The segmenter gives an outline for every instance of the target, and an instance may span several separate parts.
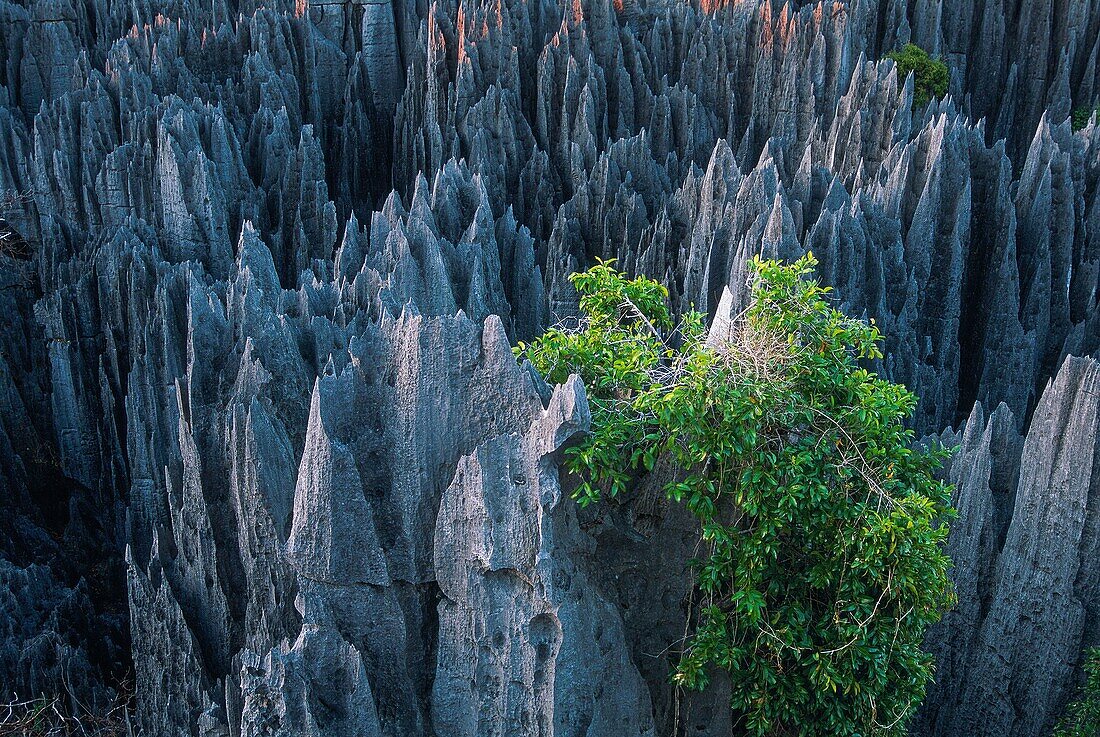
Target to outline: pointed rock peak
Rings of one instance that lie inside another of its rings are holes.
[[[813,150],[813,146],[806,146],[801,157],[797,171],[798,178],[808,180],[812,174],[814,157]]]
[[[322,375],[315,378],[310,401],[310,411],[307,423],[307,436],[311,433],[328,438],[330,433],[329,426],[323,407],[326,403],[323,395],[325,391],[323,384],[326,378]]]
[[[318,144],[314,136],[313,124],[304,124],[301,129],[299,144],[299,151],[302,152],[307,151],[318,146]]]
[[[548,406],[543,414],[543,427],[548,420],[554,435],[545,438],[544,452],[553,452],[561,449],[575,437],[588,431],[591,426],[591,415],[586,393],[583,383],[578,375],[572,373],[564,384],[555,387]]]
[[[708,175],[713,171],[720,173],[732,166],[736,166],[735,155],[726,138],[719,138],[714,145],[708,164],[707,171]]]
[[[769,217],[769,229],[778,227],[782,228],[784,221],[789,215],[789,211],[786,206],[785,198],[782,189],[781,185],[774,195]]]
[[[987,431],[987,426],[984,408],[981,402],[975,402],[970,414],[961,427],[961,444],[964,450],[971,447],[975,447],[985,435]]]
[[[191,350],[197,344],[217,345],[220,341],[219,331],[225,326],[225,317],[223,304],[215,292],[208,287],[201,276],[190,270],[187,274],[188,302],[187,306],[188,326],[188,346]],[[210,356],[193,356],[201,360],[206,361]]]
[[[851,203],[851,198],[839,175],[834,175],[823,201],[823,208],[833,212],[838,212],[848,207]]]
[[[322,415],[320,379],[314,385],[304,449],[295,491],[292,528],[286,546],[288,560],[304,576],[318,582],[339,585],[367,584],[388,585],[390,581],[370,508],[365,499],[363,486],[352,452],[331,435]]]
[[[479,209],[485,209],[489,214],[490,219],[492,218],[491,205],[488,190],[486,186],[484,177],[479,173],[475,173],[472,178],[472,183],[477,192]]]
[[[1100,391],[1097,391],[1097,383],[1100,379],[1100,362],[1090,357],[1067,356],[1065,360],[1053,379],[1048,382],[1048,386],[1042,401],[1046,400],[1046,395],[1053,390],[1055,395],[1064,396],[1081,393],[1095,397],[1100,397]],[[1092,399],[1095,403],[1100,400]]]
[[[399,196],[396,191],[391,191],[384,204],[382,210],[372,213],[371,224],[372,239],[377,233],[387,233],[395,227],[408,215]]]
[[[503,215],[499,220],[497,224],[502,230],[511,232],[514,231],[518,231],[520,227],[515,217],[512,204],[508,204]],[[526,226],[522,226],[524,230],[527,230]]]
[[[367,248],[365,242],[365,235],[361,230],[354,210],[350,215],[345,228],[343,238],[337,250],[335,260],[335,274],[338,279],[350,282],[362,267],[365,259]]]
[[[1058,146],[1054,139],[1053,130],[1049,113],[1044,112],[1030,144],[1024,167],[1025,172],[1038,166],[1045,165],[1057,150]],[[1022,172],[1021,180],[1027,175]]]
[[[484,321],[482,339],[482,349],[487,361],[495,363],[505,361],[515,364],[509,339],[501,318],[495,314],[489,314]],[[459,315],[464,314],[459,310]]]
[[[785,172],[785,161],[783,144],[774,137],[770,137],[766,142],[761,151],[757,166],[759,167],[764,165],[768,162],[779,172]]]
[[[765,258],[778,258],[784,260],[792,260],[798,257],[801,247],[794,233],[794,222],[792,214],[786,205],[784,197],[780,186],[773,199],[773,203],[763,235],[762,251]]]
[[[423,316],[418,306],[414,303],[410,302],[405,302],[401,307],[400,313],[394,321],[393,328],[396,330],[406,330],[411,327],[415,330],[419,330],[419,326],[423,321]],[[383,321],[383,332],[385,332],[386,325]]]
[[[520,366],[530,381],[535,394],[539,396],[545,410],[548,408],[553,394],[553,389],[545,380],[534,365],[528,359],[523,358]]]
[[[469,226],[463,235],[463,240],[472,243],[479,243],[489,241],[495,237],[495,229],[491,206],[488,201],[487,194],[482,187],[480,194],[480,199]]]
[[[261,388],[271,380],[272,376],[264,367],[261,361],[255,354],[255,345],[253,336],[248,336],[245,340],[233,389],[234,396],[239,398],[248,397],[253,397],[259,394]]]
[[[448,195],[453,191],[467,189],[472,183],[476,183],[480,176],[471,172],[464,159],[457,159],[451,156],[436,173],[432,183],[431,192],[433,203],[438,207],[440,197]]]
[[[434,232],[435,219],[432,210],[429,198],[430,194],[430,189],[429,184],[422,171],[417,176],[411,204],[409,210],[409,218],[420,220],[428,224]]]
[[[274,115],[272,119],[272,132],[288,141],[290,140],[291,124],[288,111],[285,106],[281,106],[273,111]],[[264,108],[270,114],[272,110]]]
[[[253,285],[258,286],[274,295],[278,294],[281,290],[279,279],[270,250],[262,240],[250,221],[245,221],[242,228],[237,255],[237,279],[246,278]]]
[[[1016,418],[1010,407],[1004,402],[1000,402],[994,412],[989,415],[987,422],[991,433],[995,433],[1001,435],[1016,434]]]
[[[734,153],[725,139],[719,139],[715,145],[702,179],[704,191],[712,189],[720,182],[724,183],[733,188],[737,188],[743,176]]]
[[[716,312],[706,338],[706,346],[711,349],[719,349],[727,344],[733,339],[734,323],[733,319],[734,297],[732,290],[728,286],[724,286]]]

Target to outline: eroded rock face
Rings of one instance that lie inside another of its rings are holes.
[[[986,421],[979,404],[962,435],[962,450],[951,467],[961,522],[954,527],[950,544],[961,605],[933,631],[930,642],[940,659],[939,681],[924,715],[929,733],[1024,736],[1049,733],[1054,727],[1051,713],[1031,708],[1033,704],[1057,703],[1071,694],[1082,642],[1096,641],[1100,566],[1096,553],[1100,540],[1100,477],[1095,452],[1100,425],[1100,365],[1093,359],[1069,358],[1043,393],[1024,438],[1014,430],[1010,411],[1002,404]]]
[[[645,487],[629,502],[579,514],[564,497],[556,459],[586,421],[580,386],[550,387],[513,360],[508,346],[576,313],[569,273],[601,257],[666,282],[676,305],[728,316],[745,304],[748,259],[814,253],[843,310],[875,319],[887,337],[881,371],[921,395],[915,427],[962,443],[952,467],[961,515],[951,541],[961,605],[928,640],[940,661],[939,679],[915,727],[921,734],[1041,734],[1070,693],[1082,647],[1098,643],[1093,359],[1100,347],[1100,130],[1070,131],[1068,113],[1100,95],[1100,6],[1093,0],[743,2],[329,2],[0,0],[0,189],[34,193],[1,216],[33,246],[32,261],[0,255],[0,611],[0,687],[26,695],[75,688],[88,703],[105,703],[131,663],[138,687],[136,725],[149,735],[732,734],[722,686],[689,698],[666,683],[691,602],[692,521]],[[911,39],[952,65],[950,97],[912,112],[913,88],[881,54]]]
[[[590,566],[591,539],[581,531],[573,507],[558,485],[557,451],[590,424],[582,384],[576,377],[556,389],[546,410],[538,413],[525,433],[497,436],[460,460],[453,482],[442,497],[436,532],[436,574],[442,597],[439,607],[439,646],[432,696],[433,722],[439,735],[468,736],[502,734],[563,735],[610,734],[655,735],[649,691],[632,659],[620,612],[596,588]]]

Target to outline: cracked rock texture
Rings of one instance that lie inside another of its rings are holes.
[[[704,694],[675,693],[667,681],[691,607],[692,521],[647,485],[625,503],[577,511],[557,460],[589,420],[582,386],[549,387],[509,349],[577,311],[568,275],[600,257],[663,280],[677,305],[725,315],[744,306],[747,262],[756,253],[790,259],[812,249],[843,310],[875,319],[887,337],[880,371],[918,392],[917,431],[962,445],[950,468],[960,512],[951,540],[960,606],[928,637],[940,674],[912,728],[916,735],[1045,735],[1080,677],[1081,650],[1100,641],[1100,464],[1095,460],[1100,419],[1100,126],[1071,131],[1069,113],[1100,98],[1100,0],[570,0],[270,0],[0,0],[0,188],[33,194],[1,216],[32,248],[0,259],[0,689],[22,695],[65,692],[89,705],[106,704],[129,671],[137,682],[135,729],[148,736],[329,735],[733,735],[721,678]],[[952,69],[949,97],[912,111],[913,87],[882,54],[910,40],[945,58]]]

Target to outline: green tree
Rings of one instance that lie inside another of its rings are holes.
[[[902,49],[891,52],[884,57],[896,62],[899,81],[904,82],[910,73],[914,74],[914,95],[913,106],[915,110],[926,105],[934,98],[938,99],[946,95],[949,83],[949,68],[941,59],[933,59],[925,50],[914,44],[907,44]]]
[[[1079,699],[1068,706],[1065,715],[1059,723],[1054,733],[1054,737],[1097,737],[1100,733],[1100,648],[1093,648],[1088,651],[1084,668],[1086,676],[1086,681]]]
[[[581,323],[576,330],[555,329],[517,351],[554,383],[578,373],[587,388],[594,426],[585,441],[567,451],[566,464],[581,480],[575,496],[582,505],[627,493],[643,475],[670,466],[680,470],[660,480],[671,499],[686,504],[700,521],[703,553],[694,563],[700,602],[699,619],[672,677],[681,686],[704,689],[714,666],[726,670],[732,683],[732,707],[747,735],[904,735],[907,717],[922,698],[934,664],[920,646],[925,632],[955,601],[944,550],[951,489],[933,476],[948,451],[914,446],[912,433],[904,424],[916,405],[912,393],[861,368],[860,361],[878,359],[880,335],[874,326],[848,318],[825,301],[828,290],[809,279],[816,262],[809,255],[792,265],[756,260],[752,305],[732,322],[729,339],[707,339],[703,316],[693,312],[674,324],[664,286],[643,277],[629,279],[606,262],[571,277],[580,295]]]
[[[1088,106],[1082,106],[1073,111],[1071,117],[1071,127],[1074,132],[1084,129],[1088,124],[1094,112],[1100,114],[1100,105],[1095,108]]]

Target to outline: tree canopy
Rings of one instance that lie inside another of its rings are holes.
[[[1082,106],[1073,110],[1071,117],[1071,127],[1074,132],[1084,129],[1088,124],[1094,114],[1100,113],[1100,106],[1093,107],[1091,106]]]
[[[554,383],[578,373],[587,389],[594,424],[588,438],[566,452],[567,467],[581,479],[575,496],[583,506],[627,494],[664,459],[678,470],[662,481],[669,498],[687,505],[700,522],[702,553],[694,562],[699,618],[672,676],[676,684],[701,690],[720,667],[732,684],[731,706],[744,732],[753,735],[904,735],[908,715],[922,698],[933,669],[932,658],[920,649],[924,633],[955,601],[944,551],[952,488],[934,475],[949,451],[917,445],[905,423],[915,407],[915,397],[902,386],[879,378],[860,364],[881,357],[878,330],[829,306],[827,289],[810,278],[816,263],[810,255],[793,264],[755,260],[751,307],[730,321],[729,336],[707,338],[704,316],[691,311],[676,322],[663,285],[643,277],[631,278],[604,262],[571,277],[580,297],[581,324],[574,329],[555,328],[516,351]]]
[[[904,82],[910,73],[914,73],[914,93],[913,108],[925,107],[933,98],[940,99],[947,93],[950,78],[948,66],[942,60],[933,58],[922,48],[914,44],[906,44],[902,49],[891,52],[885,56],[896,63],[899,82]]]

